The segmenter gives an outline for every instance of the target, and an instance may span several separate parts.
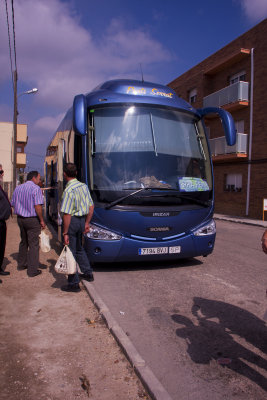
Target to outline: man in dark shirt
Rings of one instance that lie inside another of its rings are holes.
[[[11,273],[6,271],[2,270],[2,265],[4,257],[6,242],[6,220],[10,217],[11,213],[11,206],[6,193],[5,193],[0,184],[0,275],[8,275]],[[1,167],[0,173],[2,176],[4,171],[3,171]],[[1,279],[0,283],[2,283]]]

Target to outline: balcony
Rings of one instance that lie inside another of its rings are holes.
[[[211,94],[203,98],[203,107],[222,107],[227,110],[232,111],[248,106],[249,96],[249,83],[247,82],[240,81]]]
[[[26,166],[26,153],[17,153],[16,158],[16,167],[19,168],[25,168]]]
[[[213,161],[220,160],[230,160],[247,157],[247,134],[241,133],[237,133],[237,138],[235,146],[229,146],[227,145],[225,137],[219,137],[214,139],[210,139],[210,147]]]
[[[250,49],[241,48],[235,51],[227,57],[222,59],[218,64],[213,65],[205,71],[205,75],[209,76],[213,76],[217,74],[219,72],[226,69],[237,63],[242,61],[248,57],[251,53]]]
[[[17,142],[25,143],[26,144],[28,139],[27,134],[27,124],[17,124]]]

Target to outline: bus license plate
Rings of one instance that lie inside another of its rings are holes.
[[[175,254],[175,253],[177,254],[181,252],[181,246],[172,246],[174,247],[169,247],[169,253],[171,254]]]
[[[180,253],[181,251],[181,247],[179,246],[175,246],[173,247],[164,247],[146,248],[141,248],[138,250],[138,254],[141,255],[152,255],[169,254]]]
[[[168,254],[168,247],[157,247],[153,248],[140,248],[139,251],[139,255],[151,255],[164,254]]]

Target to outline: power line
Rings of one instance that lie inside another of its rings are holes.
[[[15,67],[16,72],[17,70],[17,63],[16,52],[16,48],[15,31],[15,26],[14,9],[13,0],[11,0],[12,8],[12,15],[13,31],[13,35],[14,51]]]
[[[12,60],[11,43],[10,36],[9,23],[8,8],[7,4],[7,0],[5,0],[6,8],[7,25],[8,32],[9,48],[10,63],[11,69],[11,73],[13,89],[14,91],[14,87],[13,72],[13,65]]]

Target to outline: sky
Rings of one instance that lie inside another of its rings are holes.
[[[71,106],[75,95],[88,92],[104,81],[119,78],[141,79],[141,65],[145,81],[167,84],[248,30],[267,17],[267,0],[97,0],[13,0],[15,30],[16,60],[18,79],[18,123],[28,123],[28,143],[25,149],[27,156],[26,172],[37,169],[43,174],[43,166],[46,149],[67,109]],[[13,95],[12,72],[15,67],[13,47],[14,43],[12,21],[11,0],[0,0],[0,121],[13,122]],[[10,55],[7,22],[6,5],[7,3],[11,42],[11,57]],[[38,87],[37,94],[26,95],[22,92]]]

